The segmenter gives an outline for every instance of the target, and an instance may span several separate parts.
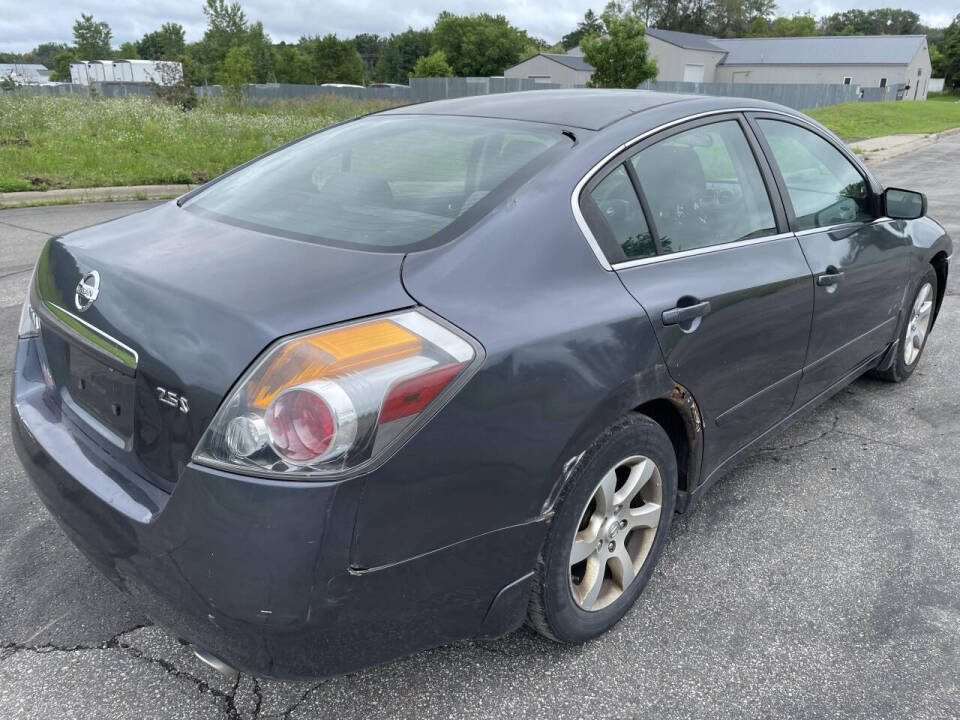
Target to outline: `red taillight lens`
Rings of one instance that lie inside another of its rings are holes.
[[[431,370],[421,375],[398,383],[392,387],[385,398],[379,419],[381,425],[421,412],[459,372],[463,367],[459,364],[453,364]]]
[[[341,453],[350,447],[356,437],[356,412],[348,395],[335,383],[328,381],[316,381],[293,387],[278,394],[267,408],[264,417],[271,447],[284,460],[296,465],[311,464]]]
[[[319,396],[309,391],[293,390],[278,397],[268,408],[265,419],[270,435],[273,447],[282,457],[298,463],[310,461],[320,457],[328,450],[335,431],[333,416],[329,407]]]
[[[419,426],[415,420],[437,407],[445,390],[457,383],[478,363],[480,348],[465,336],[422,311],[408,310],[323,330],[306,333],[284,340],[267,350],[240,381],[220,409],[198,445],[193,458],[198,462],[275,477],[307,478],[338,473],[368,464],[386,454]]]

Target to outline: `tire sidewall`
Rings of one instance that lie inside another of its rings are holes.
[[[568,482],[561,496],[556,514],[552,521],[544,551],[543,605],[551,632],[557,639],[568,642],[582,642],[602,633],[621,619],[633,604],[648,581],[669,531],[675,505],[677,485],[677,466],[672,444],[660,426],[645,417],[635,416],[610,427],[586,452]],[[599,611],[585,611],[576,604],[569,586],[569,552],[583,512],[603,475],[624,458],[637,454],[645,455],[655,462],[661,474],[663,500],[660,521],[653,544],[637,576],[627,590],[615,601]]]
[[[906,346],[906,339],[914,304],[921,289],[926,283],[932,284],[933,292],[933,300],[935,306],[938,289],[938,278],[935,271],[931,268],[921,276],[914,286],[909,298],[909,304],[906,306],[899,338],[900,341],[897,350],[896,368],[898,378],[903,379],[910,377],[918,365],[922,356],[932,328],[933,318],[925,336],[920,351],[912,364],[907,365],[904,356],[904,350]]]

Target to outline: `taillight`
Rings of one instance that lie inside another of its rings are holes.
[[[461,334],[420,311],[407,311],[288,338],[270,347],[237,384],[212,421],[193,455],[196,462],[250,472],[298,479],[336,474],[373,463],[403,441],[415,424],[434,411],[463,380],[478,359],[479,347]]]

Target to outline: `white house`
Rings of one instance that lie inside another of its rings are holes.
[[[505,70],[503,75],[508,78],[529,78],[548,83],[555,83],[572,87],[585,85],[590,78],[594,68],[583,60],[582,55],[568,54],[552,54],[540,53],[525,60]]]

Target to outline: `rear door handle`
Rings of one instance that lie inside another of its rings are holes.
[[[662,316],[662,321],[664,325],[673,325],[687,323],[697,318],[707,315],[711,310],[711,306],[709,301],[704,301],[693,305],[678,307],[663,311]]]
[[[840,271],[830,272],[817,276],[817,285],[823,287],[836,285],[841,281],[844,276],[844,272]]]

